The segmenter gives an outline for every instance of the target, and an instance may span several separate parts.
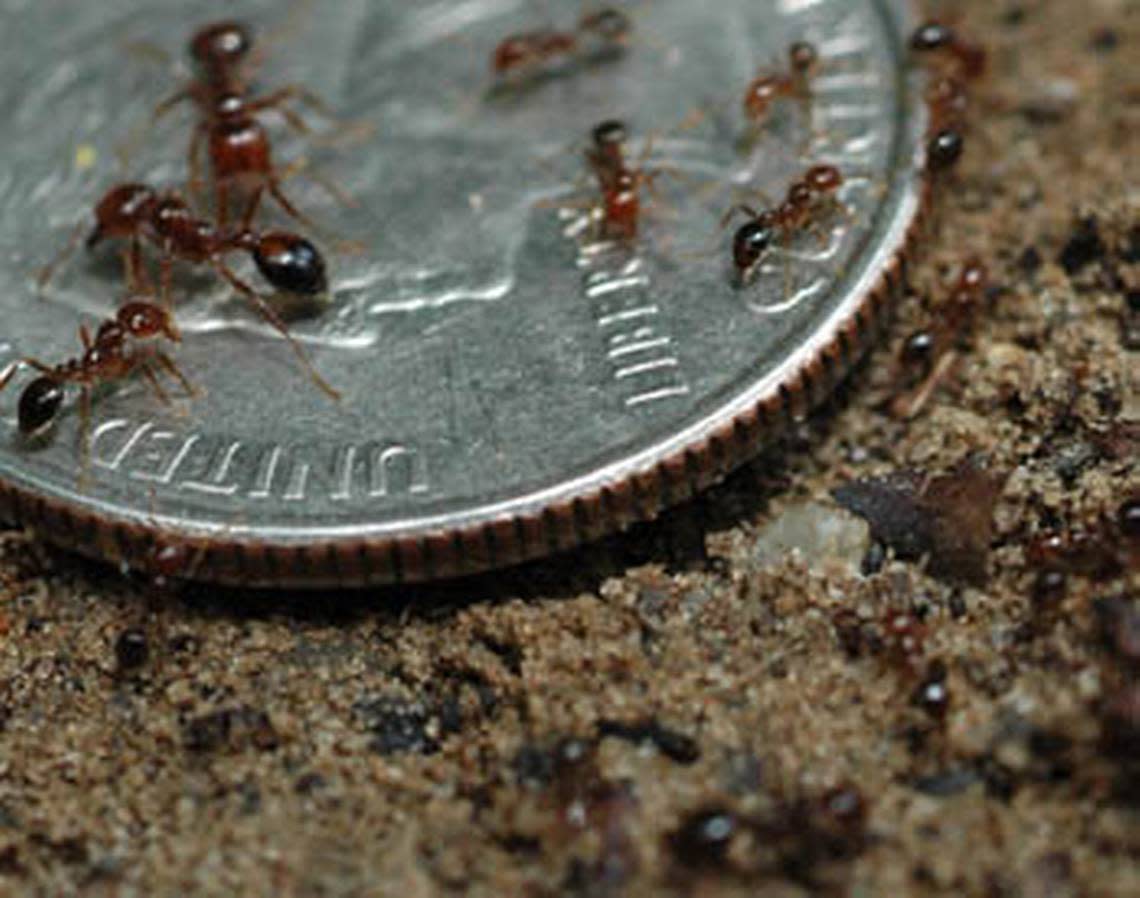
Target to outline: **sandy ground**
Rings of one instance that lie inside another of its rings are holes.
[[[568,557],[462,583],[350,595],[168,593],[47,550],[17,531],[0,537],[0,894],[553,895],[853,895],[1119,896],[1140,894],[1140,599],[1138,595],[1140,448],[1140,3],[1130,0],[960,2],[963,24],[993,46],[993,72],[978,91],[972,142],[889,338],[827,408],[722,486],[657,522]],[[915,416],[899,417],[914,372],[897,361],[907,335],[945,318],[951,281],[971,254],[985,259],[993,279],[977,321],[948,337],[958,359]]]

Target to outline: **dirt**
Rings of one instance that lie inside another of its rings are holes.
[[[1140,893],[1140,606],[1138,324],[1140,306],[1140,5],[1132,0],[955,3],[963,27],[990,43],[992,70],[976,91],[968,153],[942,192],[941,211],[888,338],[823,410],[724,484],[651,524],[562,558],[464,582],[352,594],[294,595],[161,589],[42,548],[31,535],[8,531],[0,544],[0,894],[555,895],[871,895],[1118,896]],[[975,321],[953,334],[954,360],[919,410],[901,415],[897,397],[910,387],[897,359],[910,334],[939,321],[956,274],[972,255],[986,262],[991,282]]]

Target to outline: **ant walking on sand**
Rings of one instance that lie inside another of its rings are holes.
[[[627,15],[613,8],[604,8],[583,15],[573,30],[542,29],[510,35],[498,43],[491,56],[491,71],[498,84],[519,83],[535,77],[577,58],[596,58],[619,52],[627,45],[633,25]]]
[[[777,240],[786,243],[798,232],[808,229],[820,220],[825,212],[838,205],[836,194],[845,181],[841,173],[834,165],[820,164],[810,168],[803,177],[791,185],[783,202],[775,208],[758,212],[751,207],[741,204],[734,205],[722,218],[722,227],[727,225],[736,214],[743,213],[748,219],[735,233],[732,244],[732,256],[734,268],[741,283],[745,283],[758,264]]]
[[[86,434],[90,412],[90,396],[94,387],[101,383],[124,379],[137,371],[141,372],[161,401],[169,403],[169,397],[156,376],[155,364],[179,382],[188,397],[195,395],[195,390],[170,357],[149,343],[157,338],[179,343],[181,336],[168,310],[146,299],[132,298],[120,307],[114,318],[104,320],[92,336],[84,325],[79,330],[83,354],[53,366],[32,357],[19,358],[8,365],[0,375],[0,390],[4,389],[20,367],[31,367],[40,375],[27,384],[20,396],[17,414],[19,432],[29,438],[41,434],[55,421],[62,406],[66,384],[77,384],[80,389],[81,433]]]
[[[937,75],[926,92],[930,113],[927,153],[928,163],[932,169],[937,171],[949,169],[959,161],[964,150],[964,134],[968,97],[966,84],[979,78],[986,72],[987,54],[984,47],[964,40],[949,26],[936,22],[927,22],[915,30],[910,41],[912,53],[931,59]]]
[[[977,316],[989,282],[987,267],[978,259],[972,257],[964,263],[949,296],[937,309],[939,321],[935,327],[916,331],[907,337],[900,350],[896,364],[897,376],[909,383],[908,388],[890,401],[887,408],[893,417],[907,419],[919,414],[935,391],[952,373],[960,357],[955,345],[971,328]]]
[[[160,249],[161,298],[169,305],[174,260],[194,265],[208,265],[249,302],[260,315],[286,339],[315,384],[330,397],[339,400],[339,393],[321,377],[272,305],[228,266],[223,257],[232,252],[247,252],[267,282],[284,293],[309,297],[322,296],[328,288],[324,258],[313,244],[298,235],[282,231],[260,232],[245,228],[227,234],[208,221],[195,216],[185,201],[175,192],[161,194],[144,184],[126,184],[113,187],[95,207],[95,225],[85,241],[89,249],[108,239],[129,240],[123,256],[129,287],[143,289],[148,284],[141,257],[141,245],[144,240]],[[57,258],[39,274],[41,289],[75,246],[74,238]]]

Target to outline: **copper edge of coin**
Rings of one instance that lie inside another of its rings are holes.
[[[465,576],[536,560],[624,530],[716,484],[825,399],[875,343],[887,325],[905,282],[906,267],[931,226],[934,186],[926,172],[925,141],[917,139],[910,172],[915,199],[909,221],[900,226],[873,283],[847,303],[841,316],[832,316],[827,331],[817,331],[782,368],[781,376],[746,406],[716,420],[678,446],[655,458],[652,447],[618,471],[561,485],[532,501],[532,507],[468,525],[367,538],[316,539],[306,544],[243,539],[237,527],[198,534],[168,527],[160,515],[139,519],[118,519],[0,480],[0,517],[80,555],[146,572],[153,569],[156,550],[168,548],[194,558],[190,579],[249,588],[281,587],[292,588],[357,587],[416,582]],[[924,125],[925,107],[915,100],[915,117]]]

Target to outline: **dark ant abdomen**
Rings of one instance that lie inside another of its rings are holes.
[[[318,295],[327,292],[328,284],[323,257],[309,241],[294,235],[278,232],[272,232],[261,237],[253,252],[254,260],[260,272],[270,284],[282,291],[304,295]]]
[[[22,392],[18,402],[17,420],[20,433],[26,436],[34,435],[49,425],[55,418],[62,404],[65,393],[63,386],[58,380],[46,375],[37,378],[29,383]]]

